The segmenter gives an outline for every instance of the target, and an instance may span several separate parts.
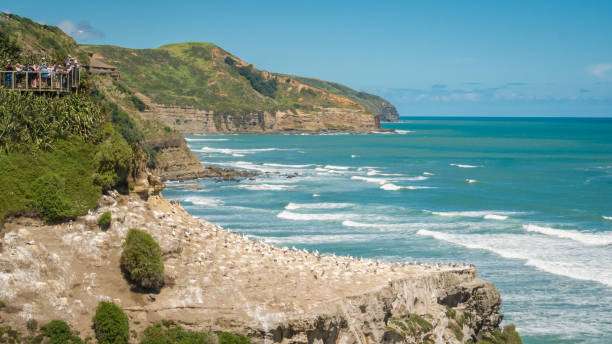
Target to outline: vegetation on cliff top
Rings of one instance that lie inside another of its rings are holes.
[[[261,71],[247,64],[211,43],[180,43],[167,45],[153,49],[132,49],[113,46],[83,45],[82,48],[103,57],[105,62],[118,66],[121,70],[122,78],[128,86],[146,95],[159,104],[182,106],[193,106],[200,109],[238,115],[261,111],[308,109],[319,107],[350,107],[361,111],[361,106],[349,100],[318,89],[312,89],[303,84],[299,84],[286,77]]]
[[[56,60],[62,63],[68,55],[76,57],[81,64],[87,64],[89,60],[88,54],[81,50],[73,39],[56,26],[45,25],[37,23],[28,18],[22,17],[17,15],[0,12],[0,30],[3,34],[0,36],[10,37],[12,42],[19,47],[21,51],[19,53],[10,55],[2,55],[3,50],[0,48],[0,59],[8,58],[12,58],[16,61],[26,62],[30,63],[39,62],[41,57],[45,57],[52,61]]]
[[[339,83],[304,77],[291,75],[279,74],[285,77],[294,79],[305,84],[324,90],[329,92],[349,99],[363,106],[368,111],[372,113],[379,114],[386,105],[391,105],[388,101],[381,97],[364,92],[357,91]]]

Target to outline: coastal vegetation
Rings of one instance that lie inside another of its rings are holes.
[[[339,83],[304,77],[291,75],[281,74],[289,80],[293,79],[305,84],[349,99],[363,106],[368,111],[372,113],[379,114],[385,106],[390,105],[388,101],[378,96],[364,92],[357,91]]]
[[[357,103],[332,95],[326,91],[313,89],[301,92],[306,85],[291,83],[290,79],[279,75],[262,71],[240,60],[229,53],[211,43],[190,42],[165,45],[154,49],[133,49],[114,46],[82,45],[83,49],[103,57],[105,61],[120,68],[123,82],[130,88],[148,96],[153,101],[160,104],[180,106],[191,106],[204,110],[211,110],[221,114],[247,115],[253,112],[302,109],[306,110],[323,107],[347,107],[362,111],[362,107]]]
[[[99,216],[97,223],[101,228],[106,229],[110,227],[111,223],[111,218],[112,216],[110,211],[106,211]]]
[[[164,268],[161,248],[151,235],[138,229],[133,228],[129,230],[123,245],[123,251],[121,255],[121,265],[126,277],[138,287],[145,290],[159,290],[164,284]]]
[[[129,329],[129,321],[127,316],[123,311],[123,310],[113,303],[103,301],[98,304],[95,315],[92,320],[94,332],[97,340],[99,344],[127,344],[130,338]]]
[[[73,95],[61,98],[40,97],[0,90],[0,183],[7,188],[0,195],[0,221],[8,214],[39,213],[48,221],[62,220],[81,215],[94,208],[97,200],[103,190],[126,185],[126,179],[134,166],[134,155],[131,147],[107,121],[107,115],[96,102],[85,96]]]

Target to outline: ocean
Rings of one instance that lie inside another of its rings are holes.
[[[255,179],[233,182],[197,181],[202,190],[185,189],[177,182],[168,182],[163,194],[166,198],[179,200],[190,213],[234,231],[280,246],[295,247],[388,261],[463,262],[475,264],[481,278],[492,281],[502,293],[504,323],[515,323],[525,343],[612,343],[612,119],[542,118],[459,118],[403,117],[401,122],[383,124],[384,128],[396,129],[397,133],[316,135],[188,135],[185,139],[203,164],[254,170],[262,174]]]

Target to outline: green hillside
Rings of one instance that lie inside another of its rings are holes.
[[[257,111],[264,111],[319,108],[324,107],[349,107],[363,111],[363,107],[355,102],[323,90],[308,86],[291,77],[261,71],[237,58],[211,43],[179,43],[167,45],[153,49],[132,49],[113,46],[83,45],[83,49],[103,58],[103,62],[120,67],[122,79],[132,88],[148,96],[155,102],[168,105],[189,106],[221,113],[247,113]]]
[[[87,54],[81,50],[73,39],[56,26],[42,25],[33,21],[29,18],[21,17],[17,15],[0,12],[0,31],[4,37],[10,37],[11,41],[17,45],[21,50],[18,56],[3,56],[0,48],[0,59],[11,58],[19,61],[32,63],[39,61],[41,57],[45,57],[51,61],[55,60],[61,63],[69,55],[76,57],[81,64],[86,64],[89,60]]]
[[[339,83],[320,80],[319,79],[288,75],[284,75],[282,76],[292,78],[300,82],[329,92],[349,99],[365,107],[366,110],[372,113],[380,114],[383,109],[383,107],[391,105],[389,102],[381,97],[364,92],[357,91]]]

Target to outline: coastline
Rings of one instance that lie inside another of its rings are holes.
[[[68,223],[45,225],[34,219],[21,218],[6,224],[0,261],[4,268],[0,275],[11,287],[0,292],[0,297],[15,309],[6,320],[15,325],[20,325],[34,315],[41,321],[59,318],[74,324],[75,329],[87,334],[91,331],[89,320],[98,300],[114,300],[139,324],[133,327],[140,330],[161,319],[174,319],[187,328],[207,331],[228,330],[246,335],[257,344],[272,339],[276,342],[309,343],[314,338],[355,343],[364,341],[385,342],[398,333],[387,325],[389,318],[401,319],[414,315],[426,318],[434,327],[418,338],[436,338],[449,343],[461,343],[449,328],[447,306],[462,314],[469,312],[473,316],[461,326],[466,339],[492,332],[501,320],[499,291],[490,283],[479,279],[473,266],[432,266],[417,264],[392,264],[271,246],[229,231],[190,215],[178,203],[165,200],[161,195],[142,200],[134,195],[124,196],[113,194],[101,197],[97,211]],[[170,284],[157,295],[133,293],[121,275],[118,262],[122,239],[128,229],[135,227],[147,231],[161,244]],[[111,211],[115,220],[107,231],[101,231],[94,222],[103,211]]]

